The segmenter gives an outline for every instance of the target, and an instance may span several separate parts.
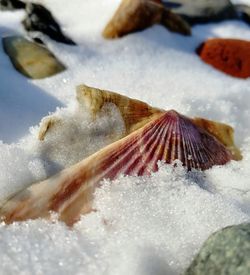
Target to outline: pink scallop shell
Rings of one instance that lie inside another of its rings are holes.
[[[147,125],[137,133],[130,135],[129,138],[123,139],[122,145],[102,159],[102,170],[105,171],[105,176],[112,179],[117,175],[121,174],[130,175],[147,175],[153,172],[157,171],[157,162],[162,161],[167,163],[171,163],[176,160],[180,160],[188,169],[194,168],[203,170],[208,169],[214,165],[223,165],[232,159],[232,154],[214,137],[201,128],[196,126],[190,119],[172,110],[167,112],[159,118]]]
[[[143,127],[122,139],[106,147],[75,165],[44,181],[33,185],[18,194],[8,201],[0,210],[0,217],[3,217],[6,223],[17,221],[42,217],[49,218],[51,211],[57,212],[60,219],[71,225],[78,220],[81,214],[85,214],[91,210],[91,205],[95,188],[99,186],[100,181],[106,178],[113,179],[122,174],[127,175],[149,175],[158,169],[157,162],[162,161],[168,163],[173,163],[178,158],[189,171],[193,168],[204,170],[216,165],[223,165],[232,159],[232,154],[214,137],[201,128],[196,126],[190,119],[172,110],[162,114],[161,116]]]

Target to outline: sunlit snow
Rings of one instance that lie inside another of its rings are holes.
[[[54,112],[67,119],[75,112],[75,87],[82,83],[99,88],[118,92],[128,96],[142,100],[156,107],[175,110],[191,117],[199,116],[227,123],[234,127],[236,143],[242,150],[243,160],[239,162],[233,161],[222,167],[215,167],[203,173],[194,171],[187,174],[183,168],[159,164],[161,169],[150,177],[122,177],[112,182],[104,181],[101,188],[97,190],[94,205],[95,211],[85,216],[71,229],[56,221],[52,222],[41,220],[29,221],[8,226],[0,223],[0,274],[75,274],[94,275],[104,274],[115,275],[180,274],[190,262],[206,238],[214,231],[227,225],[250,221],[250,79],[243,80],[230,77],[203,63],[194,52],[200,43],[210,37],[226,37],[250,40],[250,29],[248,25],[239,21],[233,20],[220,23],[194,26],[191,38],[169,32],[161,26],[154,26],[142,32],[131,34],[118,40],[108,41],[102,38],[101,31],[119,4],[120,0],[41,0],[55,15],[67,35],[77,42],[78,46],[67,46],[45,38],[45,43],[68,68],[65,72],[43,80],[30,80],[16,72],[0,45],[0,149],[0,201],[22,188],[47,176],[78,160],[79,156],[75,154],[82,148],[76,146],[72,152],[67,148],[68,136],[59,137],[60,131],[46,143],[40,144],[37,139],[38,126],[43,117]],[[0,35],[25,33],[20,22],[24,16],[23,10],[15,12],[0,12]],[[65,127],[69,130],[68,134],[77,132],[82,133],[84,129],[92,126],[87,117],[81,125],[69,119]],[[110,122],[105,117],[95,122],[97,127],[110,127]],[[96,144],[89,143],[92,151],[104,145],[100,139]],[[242,0],[238,2],[250,3]]]

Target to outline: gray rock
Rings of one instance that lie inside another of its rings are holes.
[[[203,245],[200,251],[193,261],[188,269],[186,270],[185,275],[223,275],[221,274],[230,275],[250,275],[250,223],[247,224],[242,224],[234,226],[227,227],[211,235]]]
[[[62,32],[60,26],[54,18],[51,12],[43,6],[39,4],[29,3],[27,3],[26,8],[26,16],[22,23],[27,31],[31,31],[40,32],[47,35],[52,39],[59,42],[71,45],[75,45],[77,44],[73,41]]]
[[[24,75],[30,78],[39,79],[51,76],[61,72],[65,70],[65,66],[59,61],[56,58],[46,47],[38,44],[34,42],[28,40],[20,36],[10,36],[2,39],[3,47],[5,51],[8,55],[12,63],[17,70]]]
[[[0,10],[7,10],[24,9],[25,7],[25,3],[22,2],[18,0],[0,0]]]
[[[169,8],[174,12],[182,17],[188,22],[192,25],[199,23],[204,23],[220,21],[227,19],[232,19],[237,18],[237,13],[232,3],[228,0],[174,0],[166,1],[168,0],[163,0],[165,6]]]
[[[250,6],[244,5],[235,5],[235,7],[238,13],[239,17],[247,23],[250,24]]]

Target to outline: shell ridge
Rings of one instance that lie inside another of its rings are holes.
[[[183,130],[184,128],[183,134],[184,138],[186,135],[186,141],[188,141],[184,143],[188,146],[187,147],[188,153],[187,158],[190,162],[192,168],[196,168],[200,169],[200,163],[199,158],[200,154],[200,150],[199,146],[203,144],[200,141],[200,139],[197,143],[197,138],[194,133],[194,131],[190,131],[190,128],[195,130],[196,133],[197,131],[194,127],[192,122],[186,119],[184,120],[183,121]],[[197,155],[196,153],[197,151]]]
[[[169,121],[169,130],[167,136],[167,137],[164,148],[163,158],[165,163],[169,163],[169,161],[167,161],[171,158],[169,158],[171,154],[170,146],[171,136],[173,126],[173,122],[171,121]]]
[[[133,154],[138,150],[136,141],[132,144],[128,144],[128,149],[120,151],[119,154],[120,157],[118,159],[114,159],[112,164],[108,164],[106,169],[103,171],[102,178],[106,178],[113,179],[127,166],[127,162],[124,161],[128,158],[132,159],[131,158],[131,154],[133,158]]]
[[[200,162],[199,157],[199,153],[200,147],[199,149],[200,143],[200,141],[196,142],[193,142],[197,139],[194,134],[195,133],[192,133],[188,131],[187,134],[189,138],[190,142],[191,150],[192,154],[191,152],[191,157],[193,160],[194,165],[193,168],[200,169],[201,167],[202,162]]]
[[[217,141],[217,139],[213,137],[215,144],[217,144],[217,150],[221,149],[221,148],[225,149],[220,151],[222,152],[219,154],[211,155],[211,164],[210,166],[214,165],[213,164],[213,162],[217,162],[221,164],[225,164],[225,162],[228,158],[232,158],[232,156],[230,152],[228,150],[224,145]]]
[[[150,163],[147,162],[147,158],[148,159],[150,155],[148,154],[151,153],[155,148],[156,145],[157,147],[157,142],[159,138],[159,132],[160,134],[163,128],[164,130],[165,119],[165,115],[163,115],[159,121],[158,120],[157,126],[154,130],[154,131],[150,138],[145,145],[141,141],[139,145],[138,143],[140,149],[141,159],[141,165],[142,167],[144,166],[147,171],[147,174],[151,172],[151,167]],[[142,141],[145,140],[145,137],[142,137]],[[149,149],[149,153],[148,151]],[[142,169],[144,168],[140,168]]]
[[[188,145],[184,136],[183,128],[181,127],[182,125],[180,124],[180,141],[182,141],[183,157],[183,161],[181,162],[184,162],[186,167],[188,167],[188,159],[187,148],[186,148]]]
[[[146,135],[142,133],[141,139],[138,140],[138,144],[139,148],[140,156],[139,158],[134,160],[137,164],[131,171],[131,167],[127,167],[127,169],[123,172],[127,173],[131,172],[133,169],[133,175],[143,175],[146,168],[147,171],[145,173],[148,174],[151,172],[153,166],[149,169],[146,167],[149,166],[149,162],[147,162],[147,158],[149,157],[152,150],[155,150],[155,147],[157,147],[158,142],[162,132],[164,131],[166,127],[164,127],[166,123],[166,114],[163,115],[163,116],[158,119],[154,126],[158,125],[156,126],[158,127],[148,127],[151,128]],[[155,131],[151,135],[149,140],[145,143],[142,142],[148,137],[148,135],[153,131]],[[156,158],[158,160],[154,162],[157,164],[157,161],[161,159],[159,155],[156,154]],[[151,149],[150,150],[148,154],[147,148]],[[142,160],[138,163],[138,159]],[[157,170],[157,167],[153,168]],[[132,161],[131,166],[133,163]],[[153,141],[153,146],[152,144]]]
[[[175,116],[175,120],[172,122],[174,122],[173,125],[173,129],[171,134],[171,138],[172,144],[171,148],[170,163],[171,163],[175,160],[177,156],[176,155],[176,145],[177,141],[176,138],[177,124],[178,120],[179,122],[179,117],[177,116]]]
[[[200,162],[201,166],[207,165],[209,168],[213,162],[213,158],[214,159],[209,149],[205,146],[204,145],[201,141],[201,136],[200,137],[199,142],[195,144],[196,148],[197,156],[197,161],[198,165]],[[211,136],[212,140],[213,139],[215,138]],[[199,130],[201,131],[202,130],[198,127]],[[199,135],[202,135],[201,134],[199,131]],[[203,130],[202,131],[203,133]]]
[[[187,159],[189,160],[190,166],[191,168],[195,168],[195,162],[193,154],[193,152],[191,144],[191,139],[189,135],[190,134],[187,134],[185,139],[186,143],[185,143],[187,147]]]
[[[208,166],[211,167],[211,165],[213,162],[214,158],[211,153],[208,149],[208,148],[205,147],[204,144],[201,143],[199,144],[202,150],[202,151],[200,150],[198,151],[199,155],[200,161],[202,165],[208,163]]]
[[[137,151],[139,155],[142,155],[143,151],[144,150],[141,150],[140,142],[141,144],[144,138],[149,136],[151,132],[154,134],[158,131],[155,130],[158,129],[164,122],[161,118],[155,119],[157,120],[155,124],[151,122],[148,126],[138,137],[134,138],[133,143],[128,142],[123,150],[119,150],[119,153],[115,155],[118,156],[122,156],[118,159],[114,159],[113,164],[109,166],[103,174],[103,177],[107,177],[111,178],[107,175],[113,174],[112,178],[111,179],[115,178],[118,173],[123,170],[126,171],[130,162],[126,162],[124,165],[124,159],[128,158],[130,156],[131,152],[132,154]],[[112,171],[116,170],[116,172],[115,173]],[[151,141],[154,138],[150,138]],[[120,166],[120,168],[116,168]]]
[[[181,147],[182,147],[181,136],[180,132],[181,134],[180,128],[181,130],[181,123],[179,118],[178,122],[180,123],[176,123],[176,127],[177,129],[176,133],[177,145],[177,159],[181,160],[182,162],[183,160]]]
[[[103,169],[105,169],[105,167],[107,164],[108,162],[108,167],[111,167],[109,163],[111,162],[115,163],[116,160],[119,159],[120,155],[125,153],[127,153],[123,156],[126,157],[126,154],[132,153],[131,152],[137,144],[137,139],[135,138],[129,142],[124,143],[122,148],[120,148],[114,152],[113,152],[110,154],[109,154],[103,159],[104,163],[101,167]]]
[[[146,131],[142,133],[141,138],[142,139],[138,139],[137,143],[138,143],[140,150],[140,152],[144,152],[151,143],[154,142],[154,138],[156,134],[157,136],[157,129],[159,129],[163,124],[164,126],[164,120],[160,120],[159,122],[155,124],[152,128],[146,130]]]
[[[158,150],[159,152],[158,151],[159,156],[157,161],[156,159],[155,162],[158,162],[160,159],[160,161],[164,160],[164,155],[166,143],[167,143],[168,135],[169,128],[171,127],[171,123],[167,122],[164,128],[164,131],[161,138],[160,143],[161,145]]]
[[[219,153],[221,154],[217,154],[213,155],[210,149],[210,145],[205,146],[204,142],[200,142],[199,144],[200,148],[196,151],[199,153],[200,158],[200,162],[204,167],[208,168],[212,167],[212,166],[214,162],[218,163],[217,162],[221,163],[225,158],[224,150]],[[202,129],[202,133],[211,139],[212,139],[213,145],[217,145],[217,149],[219,145],[219,147],[225,149],[224,147],[215,137],[203,130]]]
[[[119,171],[119,173],[126,175],[130,175],[130,171],[132,173],[131,167],[133,167],[133,164],[137,163],[140,160],[141,156],[140,152],[137,146],[137,144],[135,144],[134,147],[134,154],[132,154],[127,162],[123,165],[121,167]]]
[[[141,168],[140,163],[141,157],[139,153],[137,156],[133,156],[129,162],[121,171],[122,174],[127,175],[137,176],[138,175],[138,171],[141,170],[138,168]]]
[[[190,151],[189,150],[190,156],[187,157],[191,158],[191,164],[192,162],[191,168],[197,168],[199,169],[200,167],[195,150],[194,142],[192,142],[196,139],[195,138],[193,134],[194,133],[190,133],[192,132],[187,130],[189,129],[186,129],[191,127],[185,127],[185,132],[184,132],[187,138],[188,143]]]
[[[158,147],[159,149],[159,141],[161,140],[162,134],[163,133],[165,129],[163,126],[164,126],[164,121],[157,129],[157,131],[155,131],[156,138],[155,139],[149,148],[144,153],[144,163],[148,166],[150,171],[156,171],[157,167],[156,166],[157,160],[159,160],[159,153],[157,149]]]

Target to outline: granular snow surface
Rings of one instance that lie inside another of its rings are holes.
[[[112,182],[105,180],[101,188],[96,191],[94,205],[95,211],[85,216],[71,229],[57,221],[34,220],[10,225],[0,224],[0,274],[47,274],[122,275],[181,274],[188,265],[207,237],[213,232],[225,226],[250,221],[250,79],[243,80],[228,76],[203,63],[195,53],[195,49],[206,39],[214,37],[250,39],[250,27],[242,22],[233,20],[220,23],[194,26],[191,38],[172,33],[160,26],[154,26],[142,32],[131,34],[118,40],[108,41],[102,38],[101,31],[119,4],[119,0],[45,0],[40,1],[53,12],[67,35],[77,42],[78,46],[67,46],[45,38],[45,43],[68,68],[65,72],[43,80],[30,80],[16,72],[2,48],[0,48],[0,157],[0,202],[19,190],[64,168],[105,145],[107,141],[101,139],[88,143],[88,150],[79,155],[84,145],[77,144],[69,148],[69,135],[85,133],[95,127],[107,128],[117,124],[120,119],[115,109],[112,120],[102,116],[93,124],[86,113],[82,113],[83,119],[76,118],[77,110],[74,87],[83,83],[87,85],[118,92],[144,101],[156,107],[175,110],[191,117],[199,116],[227,123],[234,127],[236,143],[242,150],[243,160],[238,162],[233,161],[222,167],[214,167],[205,172],[193,171],[188,173],[179,165],[175,168],[159,163],[160,168],[158,172],[149,177],[121,177]],[[65,136],[59,130],[47,141],[42,143],[37,140],[38,126],[43,117],[54,112],[65,121]],[[24,11],[0,12],[0,36],[25,33],[20,22],[24,16]],[[249,3],[243,0],[234,2]]]

